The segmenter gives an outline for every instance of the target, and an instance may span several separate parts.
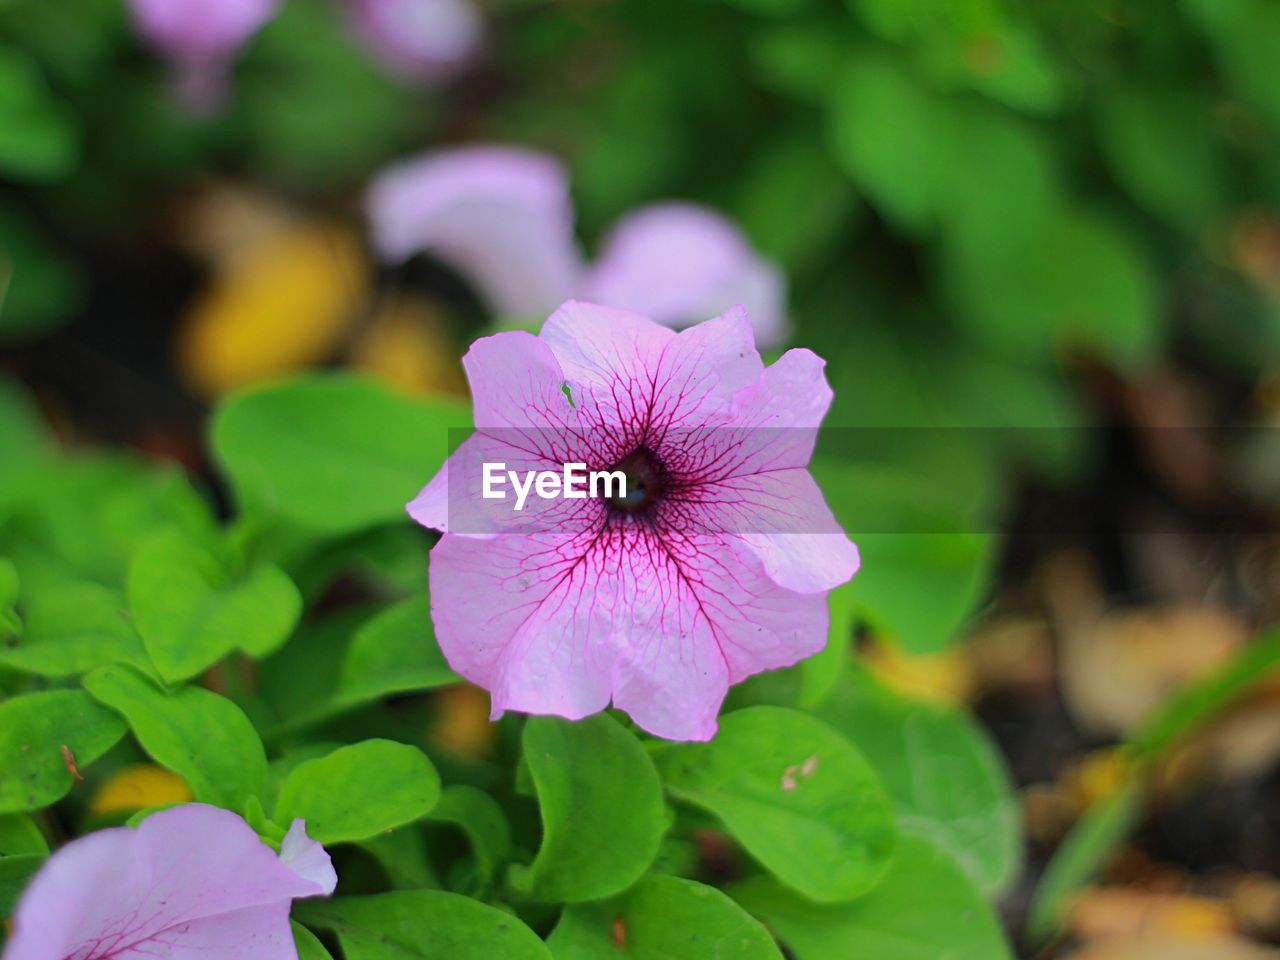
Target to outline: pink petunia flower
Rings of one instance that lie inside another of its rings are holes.
[[[374,180],[366,204],[378,253],[392,263],[430,252],[468,279],[497,313],[514,318],[542,318],[567,298],[577,297],[632,311],[676,329],[737,306],[745,306],[761,346],[781,344],[788,332],[785,278],[776,267],[758,255],[734,223],[709,209],[686,203],[663,203],[641,209],[620,221],[606,239],[600,260],[588,267],[577,243],[567,172],[555,158],[533,151],[501,146],[467,146],[438,151],[388,169]]]
[[[217,106],[225,94],[229,67],[240,47],[276,13],[280,0],[128,0],[135,27],[140,35],[170,61],[174,68],[176,93],[181,101],[191,110],[206,111]]]
[[[99,831],[66,844],[43,866],[21,898],[14,916],[14,930],[2,960],[273,960],[297,960],[288,918],[292,899],[328,895],[336,887],[336,876],[324,848],[307,838],[302,821],[294,821],[277,856],[239,816],[219,808],[190,804],[156,812],[135,829],[123,827]]]
[[[743,306],[751,318],[758,342],[769,346],[783,341],[788,333],[785,280],[780,270],[755,252],[735,224],[716,212],[689,203],[664,203],[646,207],[620,220],[612,229],[584,284],[583,298],[639,313],[667,326],[679,329],[734,305]]]
[[[583,267],[573,236],[574,216],[565,172],[559,162],[546,154],[502,146],[477,146],[436,152],[389,168],[374,181],[366,198],[378,255],[393,263],[428,251],[474,283],[495,311],[510,317],[543,317],[578,287]]]
[[[478,50],[483,32],[482,18],[472,0],[348,0],[356,32],[391,71],[412,82],[432,82],[444,79],[467,63]]]
[[[507,709],[579,719],[613,704],[654,735],[677,740],[709,740],[727,687],[756,672],[791,665],[824,647],[827,629],[826,593],[855,574],[859,555],[834,519],[806,466],[831,398],[821,359],[808,350],[792,350],[765,369],[741,308],[678,333],[629,312],[571,301],[555,311],[538,336],[512,331],[477,340],[463,360],[472,389],[476,429],[407,509],[416,521],[445,534],[429,555],[432,616],[440,645],[454,670],[490,692],[495,716]],[[590,471],[619,470],[629,478],[626,496],[534,499],[520,512],[478,497],[484,463],[503,463],[508,469],[559,472],[569,463],[583,463]]]

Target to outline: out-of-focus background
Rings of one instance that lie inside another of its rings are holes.
[[[1162,760],[1088,885],[1050,945],[1028,932],[1028,906],[1046,862],[1084,812],[1114,799],[1127,777],[1119,744],[1173,692],[1218,668],[1280,612],[1280,66],[1280,6],[1273,0],[364,0],[0,0],[0,370],[6,410],[21,383],[68,444],[127,447],[208,476],[205,419],[226,392],[312,367],[355,367],[412,392],[466,394],[459,358],[477,334],[539,320],[564,296],[596,297],[686,323],[745,301],[768,350],[805,345],[823,356],[836,397],[820,455],[823,480],[858,492],[840,508],[866,557],[853,598],[864,660],[888,682],[930,699],[972,707],[1000,747],[1020,792],[1028,841],[1026,863],[1001,909],[1028,955],[1096,960],[1249,960],[1280,941],[1280,685],[1266,685]]]

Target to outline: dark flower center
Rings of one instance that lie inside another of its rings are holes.
[[[609,498],[609,505],[613,510],[630,515],[642,515],[651,512],[661,500],[665,487],[665,472],[660,463],[647,448],[640,447],[609,469],[624,473],[626,480],[624,496],[616,494]]]

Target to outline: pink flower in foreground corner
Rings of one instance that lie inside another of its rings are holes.
[[[490,691],[495,716],[506,709],[578,719],[614,704],[652,734],[675,740],[709,740],[727,687],[754,673],[795,663],[824,647],[827,630],[826,593],[854,575],[858,553],[834,519],[807,467],[819,425],[832,399],[820,359],[807,349],[791,350],[768,369],[762,365],[746,315],[739,309],[678,333],[632,313],[571,301],[552,314],[539,335],[512,331],[477,340],[464,359],[473,397],[476,429],[407,509],[414,519],[445,534],[429,555],[432,615],[441,648],[455,671]],[[566,463],[584,463],[589,471],[620,470],[629,477],[626,496],[538,500],[519,513],[475,499],[477,463],[560,472]]]
[[[176,94],[189,109],[204,111],[216,107],[224,95],[229,67],[240,47],[276,13],[280,0],[128,0],[137,32],[168,59],[174,67]]]
[[[295,821],[277,856],[238,815],[211,806],[190,804],[153,813],[136,828],[111,828],[87,835],[60,848],[36,875],[18,903],[11,937],[2,960],[259,960],[296,960],[297,954],[288,919],[292,899],[332,894],[337,878],[323,847],[307,838],[302,821]]]

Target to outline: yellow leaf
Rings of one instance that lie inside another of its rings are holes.
[[[191,791],[183,778],[165,769],[149,764],[140,764],[124,768],[107,779],[94,796],[90,806],[91,811],[98,815],[139,810],[155,805],[190,802],[193,798]]]
[[[966,703],[973,692],[974,682],[972,669],[961,649],[954,648],[926,655],[910,655],[889,644],[877,643],[863,654],[863,663],[885,683],[903,693],[922,700],[945,705],[956,705]]]
[[[466,387],[456,350],[443,327],[439,314],[425,299],[409,294],[390,297],[377,312],[368,330],[356,345],[351,354],[351,365],[374,374],[397,386],[413,392],[466,395]]]
[[[256,238],[241,254],[222,262],[208,288],[199,295],[185,317],[178,341],[178,365],[187,381],[198,391],[209,396],[326,360],[339,348],[367,294],[371,272],[360,245],[348,231],[329,225],[312,223],[285,226]]]

